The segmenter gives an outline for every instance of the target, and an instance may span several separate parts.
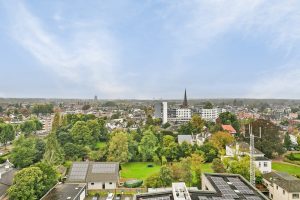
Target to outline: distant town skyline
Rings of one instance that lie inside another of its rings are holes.
[[[169,1],[158,0],[154,1],[115,0],[111,1],[81,1],[63,2],[58,0],[48,1],[25,1],[11,0],[0,2],[0,64],[1,72],[0,97],[37,98],[92,98],[96,95],[100,99],[182,99],[183,92],[186,87],[188,99],[215,98],[257,98],[300,99],[300,69],[299,65],[300,41],[300,1],[269,1],[255,0],[213,1],[199,0],[183,1],[179,0]]]

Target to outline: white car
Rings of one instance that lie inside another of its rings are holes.
[[[114,196],[114,194],[113,193],[109,193],[106,199],[107,200],[113,200]]]

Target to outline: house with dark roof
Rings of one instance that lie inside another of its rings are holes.
[[[41,200],[84,200],[86,196],[86,184],[81,184],[83,183],[78,184],[66,183],[67,184],[59,183],[58,184],[54,186],[51,190],[42,197]]]
[[[238,156],[236,157],[240,158],[244,156],[250,156],[250,146],[248,143],[244,142],[237,142],[229,145],[226,145],[226,155],[223,157],[233,157]],[[268,173],[272,171],[271,167],[272,163],[272,162],[269,158],[265,157],[265,154],[255,148],[254,151],[254,157],[256,168],[260,170],[261,173]]]
[[[15,174],[18,170],[14,168],[13,164],[8,161],[10,160],[6,160],[6,162],[0,165],[0,199],[4,198],[6,196],[8,188],[13,184],[13,178]]]
[[[135,195],[135,200],[240,200],[267,200],[268,198],[262,194],[259,190],[254,187],[245,179],[242,176],[234,174],[215,174],[204,173],[202,176],[202,190],[191,188],[186,187],[185,183],[181,182],[172,184],[172,188],[167,188],[160,190],[155,191],[142,194]]]
[[[67,178],[67,182],[70,183],[85,183],[87,184],[87,188],[88,190],[111,189],[116,189],[118,185],[119,181],[119,169],[120,171],[119,163],[115,162],[74,162],[71,167],[70,171]]]
[[[297,178],[286,173],[278,172],[269,172],[271,173],[263,174],[263,183],[267,188],[269,192],[269,198],[275,200],[291,200],[300,199],[300,179]]]

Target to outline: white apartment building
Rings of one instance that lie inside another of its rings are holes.
[[[180,108],[176,109],[176,119],[179,121],[189,121],[191,118],[191,109],[187,108]]]
[[[199,113],[202,118],[203,119],[207,121],[211,121],[215,122],[217,118],[218,118],[220,113],[227,112],[225,111],[227,110],[218,108],[214,108],[212,109],[200,109]]]
[[[271,173],[263,174],[263,183],[267,188],[269,192],[269,198],[273,200],[295,200],[300,199],[300,179],[297,178],[286,173],[276,172],[269,172]]]

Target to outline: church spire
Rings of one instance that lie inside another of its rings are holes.
[[[182,106],[183,108],[187,108],[188,106],[187,97],[186,90],[185,88],[184,99]]]

